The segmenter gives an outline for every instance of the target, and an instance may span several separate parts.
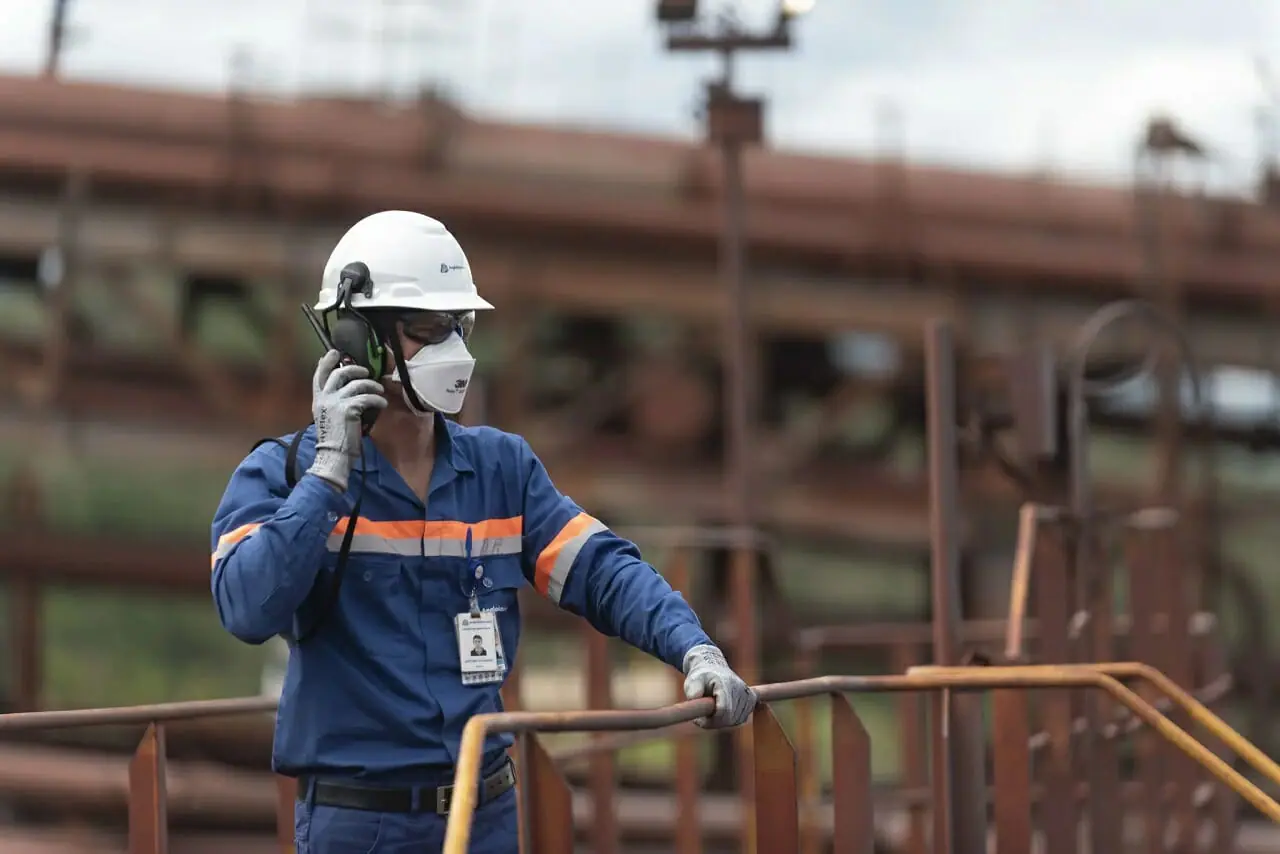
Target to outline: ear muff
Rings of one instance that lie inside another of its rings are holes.
[[[340,312],[332,325],[330,334],[334,347],[344,354],[349,356],[358,364],[366,368],[373,379],[380,379],[384,376],[385,360],[385,349],[378,339],[376,334],[367,322],[345,312]]]

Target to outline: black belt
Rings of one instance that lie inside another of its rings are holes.
[[[315,804],[319,805],[378,812],[408,813],[433,811],[440,815],[448,814],[453,797],[453,785],[416,788],[420,796],[415,809],[414,788],[386,789],[316,780],[312,796]],[[480,786],[480,804],[491,801],[514,787],[516,780],[513,764],[509,758],[502,768],[483,779]],[[311,778],[301,775],[298,779],[298,800],[306,800],[312,789]]]

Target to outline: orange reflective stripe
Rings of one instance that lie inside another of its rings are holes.
[[[211,557],[211,569],[216,567],[217,562],[228,554],[235,545],[257,531],[262,523],[250,523],[238,527],[219,537],[216,548]]]
[[[558,604],[568,575],[582,548],[590,537],[605,530],[606,526],[598,520],[586,513],[580,513],[569,521],[538,556],[535,566],[535,587],[539,593]]]
[[[421,556],[425,522],[420,520],[374,521],[358,516],[350,545],[350,552],[355,553],[382,554],[409,557]],[[340,552],[351,517],[342,517],[336,523],[327,540],[327,547],[330,552]]]
[[[375,553],[414,557],[466,556],[466,541],[469,530],[471,535],[471,553],[473,557],[520,554],[522,549],[523,517],[485,520],[471,523],[453,521],[402,521],[380,522],[359,518],[352,536],[351,551],[357,553]],[[328,539],[329,551],[338,551],[346,534],[348,516],[336,523]]]
[[[423,539],[425,523],[421,521],[404,521],[376,522],[359,516],[356,521],[354,536],[378,537],[391,540],[409,539],[418,540]],[[345,535],[349,521],[349,517],[341,517],[335,525],[331,534],[341,537]]]
[[[450,521],[434,521],[425,523],[425,537],[429,539],[450,539],[465,540],[469,528],[474,541],[482,539],[494,539],[523,536],[523,516],[516,516],[509,518],[484,520],[473,523]]]

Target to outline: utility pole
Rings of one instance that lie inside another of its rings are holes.
[[[47,79],[55,79],[58,75],[61,58],[65,44],[67,27],[66,23],[69,4],[69,0],[54,0],[53,8],[48,31],[46,55],[42,76]]]
[[[735,57],[739,50],[784,50],[791,47],[791,20],[811,7],[813,3],[790,0],[779,5],[773,30],[763,33],[746,32],[731,14],[722,14],[711,29],[699,26],[697,0],[658,0],[657,20],[668,29],[665,47],[672,51],[711,51],[721,56],[721,76],[706,84],[705,114],[708,142],[720,148],[723,176],[719,266],[726,305],[723,354],[725,378],[727,518],[741,532],[754,531],[753,435],[756,418],[757,348],[751,324],[746,269],[746,234],[743,161],[745,147],[763,142],[763,99],[738,96],[734,88]],[[759,635],[756,616],[757,543],[746,538],[734,548],[731,567],[730,604],[733,615],[736,667],[748,684],[759,682]],[[751,854],[755,852],[753,752],[751,729],[745,726],[736,733],[744,849]]]

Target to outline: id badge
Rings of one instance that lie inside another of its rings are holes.
[[[506,673],[506,662],[496,621],[496,614],[473,611],[457,615],[455,621],[462,685],[475,685],[502,682]]]

